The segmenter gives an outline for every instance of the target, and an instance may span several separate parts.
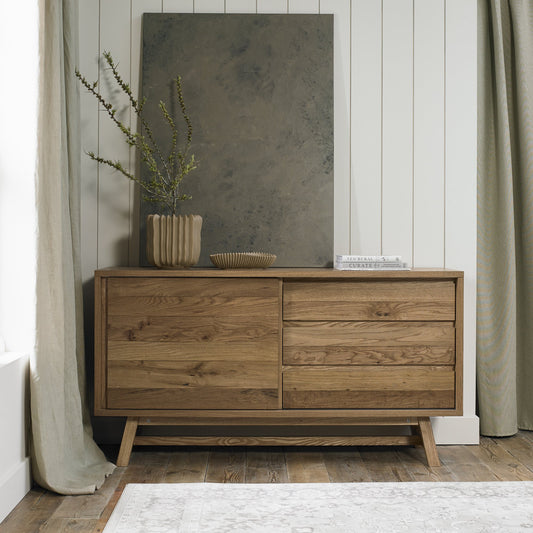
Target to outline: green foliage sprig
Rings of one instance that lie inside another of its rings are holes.
[[[179,130],[175,119],[169,112],[164,102],[160,101],[159,106],[162,116],[170,128],[171,142],[169,153],[165,155],[154,137],[152,129],[144,117],[143,110],[147,98],[140,101],[134,97],[130,86],[123,80],[109,51],[104,51],[103,56],[108,68],[121,91],[128,97],[130,107],[140,120],[141,132],[135,132],[117,117],[118,110],[104,98],[98,89],[98,81],[91,83],[76,69],[74,73],[81,83],[98,101],[112,121],[123,134],[128,145],[137,149],[140,159],[149,170],[149,179],[143,181],[126,169],[119,160],[106,159],[90,151],[86,153],[92,160],[115,169],[140,186],[144,193],[144,199],[158,204],[167,209],[174,215],[177,211],[178,203],[192,197],[181,192],[181,181],[196,167],[195,154],[189,154],[192,141],[192,124],[187,112],[183,96],[180,75],[173,80],[175,87],[175,97],[185,124],[186,134],[184,145],[180,148]]]

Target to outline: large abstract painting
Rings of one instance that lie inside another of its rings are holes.
[[[210,253],[242,251],[262,251],[274,253],[279,257],[274,266],[318,267],[331,265],[333,250],[333,15],[316,15],[143,14],[142,94],[147,100],[145,111],[147,119],[156,125],[155,134],[162,141],[168,134],[168,126],[160,118],[159,101],[170,102],[173,90],[172,81],[179,73],[182,79],[183,95],[193,127],[192,151],[198,161],[198,167],[183,181],[183,192],[192,195],[192,200],[182,203],[182,214],[200,214],[203,218],[201,266],[210,266]],[[153,208],[151,204],[141,203],[141,222]]]

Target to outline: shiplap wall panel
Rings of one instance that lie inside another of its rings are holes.
[[[144,13],[161,13],[163,8],[162,0],[131,0],[131,68],[131,86],[135,95],[140,95],[141,91],[141,79],[142,51],[142,17]],[[136,132],[137,124],[137,116],[133,113],[131,119],[132,127]]]
[[[413,132],[413,0],[383,0],[383,54],[382,159],[382,254],[387,255],[400,255],[409,265],[412,261]]]
[[[226,0],[226,13],[256,13],[257,5],[256,0]]]
[[[225,7],[225,0],[194,0],[194,13],[224,13]]]
[[[98,263],[100,267],[123,265],[129,264],[130,212],[130,181],[121,174],[104,165],[99,166],[99,202]],[[100,51],[111,51],[114,60],[119,66],[121,76],[128,84],[130,80],[130,0],[115,0],[111,2],[102,1],[100,5]],[[104,110],[99,110],[99,156],[120,161],[127,169],[130,164],[130,151],[119,129],[109,118]],[[107,70],[100,70],[100,89],[105,96],[110,99],[118,110],[117,117],[126,124],[131,123],[127,97],[117,90]]]
[[[350,0],[320,0],[320,14],[334,14],[334,156],[334,254],[346,254],[350,247],[350,134],[351,114],[350,83]]]
[[[161,13],[163,6],[163,0],[131,0],[131,31],[130,76],[130,84],[135,96],[141,98],[141,76],[142,54],[142,19],[143,13]],[[131,182],[130,187],[130,226],[129,255],[129,264],[133,265],[137,264],[139,260],[140,246],[139,238],[140,234],[140,222],[139,218],[140,210],[140,191]],[[139,163],[134,150],[130,150],[130,167],[137,173]],[[136,114],[131,112],[131,127],[133,131],[139,131],[138,120]]]
[[[351,159],[352,175],[351,198],[351,253],[363,255],[381,255],[381,243],[382,145],[382,8],[381,1],[369,0],[354,0],[352,4],[351,93]]]
[[[288,0],[288,11],[293,14],[300,13],[306,13],[310,14],[315,13],[319,13],[319,0]]]
[[[271,13],[275,14],[278,13],[288,13],[288,0],[257,0],[257,12],[266,14]]]
[[[194,12],[194,0],[163,0],[163,12],[168,13],[190,13]]]
[[[81,166],[81,226],[81,252],[82,278],[83,282],[91,280],[98,263],[98,165],[85,154],[86,151],[98,152],[98,103],[87,90],[80,88],[80,121],[82,145]],[[82,2],[79,7],[80,20],[79,27],[79,37],[81,42],[79,60],[79,71],[91,82],[96,81],[98,77],[99,39],[99,6],[98,2]]]
[[[445,267],[450,268],[459,268],[465,271],[465,298],[464,348],[465,352],[464,373],[465,377],[464,404],[465,413],[475,413],[475,388],[472,384],[475,375],[476,323],[476,241],[477,236],[476,213],[477,124],[476,120],[477,103],[476,80],[477,72],[476,35],[477,0],[447,0],[446,7],[446,175],[445,254]]]
[[[413,263],[419,267],[444,267],[444,140],[445,124],[444,120],[445,54],[445,21],[444,0],[415,0],[414,8],[414,153],[413,170],[414,174],[413,237]]]

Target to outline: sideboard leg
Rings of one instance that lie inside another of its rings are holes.
[[[125,427],[117,460],[117,466],[121,467],[124,466],[128,466],[137,429],[139,420],[137,417],[128,417]]]
[[[431,423],[429,417],[423,417],[418,419],[420,434],[422,439],[422,443],[427,457],[428,466],[432,467],[436,467],[441,466],[435,442],[432,428]]]

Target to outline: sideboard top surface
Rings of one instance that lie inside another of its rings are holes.
[[[214,268],[206,269],[195,268],[187,269],[161,269],[146,267],[114,267],[99,270],[95,273],[97,277],[147,277],[192,278],[210,277],[221,278],[268,278],[291,279],[305,278],[328,279],[390,279],[399,278],[403,279],[438,278],[463,278],[463,271],[433,268],[416,268],[409,270],[385,270],[343,271],[330,268],[279,268],[257,269],[218,269]]]

